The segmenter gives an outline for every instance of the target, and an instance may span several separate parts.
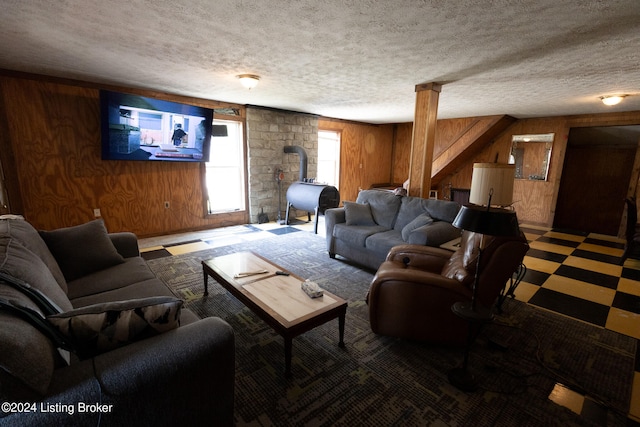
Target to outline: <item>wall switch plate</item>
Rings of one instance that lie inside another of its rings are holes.
[[[93,210],[94,216],[96,218],[97,218],[101,217],[101,213],[100,209],[97,208]]]

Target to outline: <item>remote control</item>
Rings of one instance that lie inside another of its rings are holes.
[[[290,273],[282,271],[276,271],[275,273],[276,275],[289,276],[290,274]]]

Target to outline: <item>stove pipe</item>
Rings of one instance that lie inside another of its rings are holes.
[[[302,147],[298,146],[284,146],[284,153],[297,153],[300,158],[300,164],[299,181],[303,181],[306,177],[307,173],[307,156],[306,152]]]

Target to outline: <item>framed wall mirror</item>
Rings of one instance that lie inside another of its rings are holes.
[[[531,180],[538,181],[547,181],[552,147],[555,133],[549,133],[547,134],[538,134],[516,135],[512,136],[511,154],[510,152],[509,164],[515,164],[515,179]]]

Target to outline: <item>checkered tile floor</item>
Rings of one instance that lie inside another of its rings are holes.
[[[620,263],[625,241],[615,237],[590,233],[581,233],[569,230],[561,230],[522,224],[521,228],[529,240],[530,248],[524,260],[527,272],[514,294],[516,299],[629,336],[640,339],[640,260],[628,259],[622,264]],[[637,354],[629,419],[629,425],[639,425],[640,417],[640,358]],[[558,402],[579,412],[584,398],[570,391],[565,394],[560,393]]]
[[[521,228],[529,241],[530,248],[524,260],[527,271],[521,283],[515,291],[515,298],[533,305],[636,338],[640,340],[640,260],[630,259],[621,264],[620,260],[624,247],[624,241],[612,236],[576,232],[522,224]],[[296,225],[286,226],[271,223],[229,227],[214,230],[140,240],[142,255],[147,259],[173,255],[253,240],[279,234],[303,231],[313,231],[313,223],[298,220]],[[629,421],[629,425],[640,425],[640,357],[637,356]],[[580,413],[584,399],[574,393],[555,393],[560,396],[557,402]],[[324,217],[319,217],[318,234],[324,235]]]
[[[527,270],[525,277],[515,293],[517,299],[544,308],[630,336],[640,339],[640,260],[627,259],[622,266],[620,260],[624,247],[624,241],[614,237],[601,235],[580,233],[521,225],[530,243],[530,249],[524,260]]]

